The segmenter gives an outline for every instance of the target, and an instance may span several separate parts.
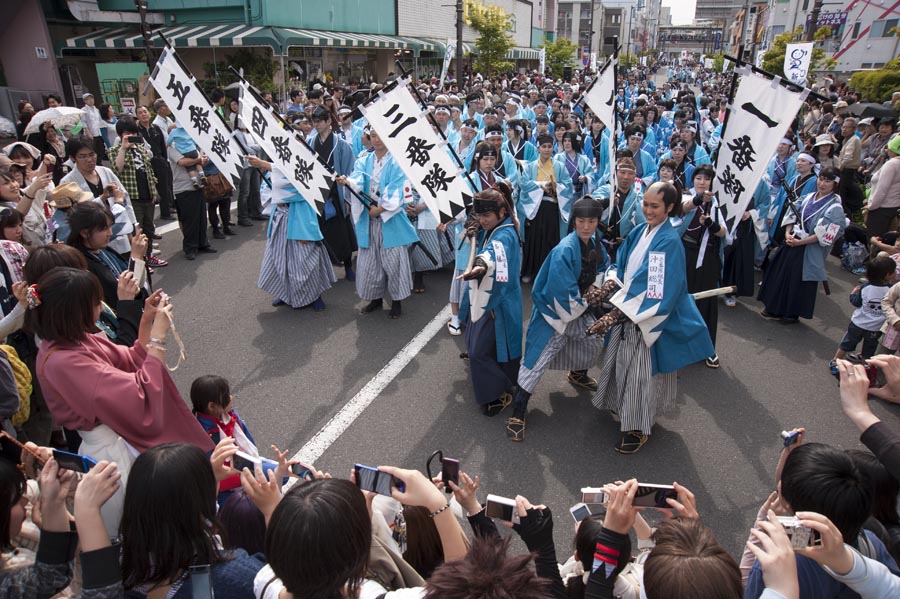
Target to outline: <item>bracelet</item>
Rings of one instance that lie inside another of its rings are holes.
[[[449,508],[450,508],[450,502],[447,502],[443,507],[429,514],[429,517],[433,519],[434,518]]]
[[[31,200],[34,200],[35,198],[34,196],[30,196],[27,194],[28,193],[23,191],[22,195],[27,198]]]
[[[153,343],[147,343],[146,347],[147,347],[148,350],[154,349],[159,351],[164,352],[166,351],[166,347],[162,345],[160,345]]]
[[[149,337],[149,342],[165,345],[166,343],[165,339],[161,339],[153,337]]]

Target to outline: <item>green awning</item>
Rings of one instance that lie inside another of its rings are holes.
[[[423,51],[432,52],[437,51],[437,44],[430,40],[398,36],[339,32],[286,28],[277,28],[277,32],[282,39],[285,50],[290,47],[326,47],[359,48]]]
[[[504,58],[512,60],[539,60],[540,49],[521,47],[513,47]],[[446,46],[446,41],[430,40],[422,40],[431,42],[436,48],[432,51],[444,54]],[[478,54],[474,43],[463,42],[463,54]]]
[[[273,28],[230,24],[226,25],[195,25],[168,27],[158,29],[175,48],[196,47],[235,47],[244,46],[271,47],[276,54],[281,52],[282,42]],[[90,33],[67,39],[62,49],[117,49],[140,48],[144,47],[144,41],[138,30],[133,28],[103,28]],[[163,47],[163,42],[154,31],[153,42],[154,47]]]

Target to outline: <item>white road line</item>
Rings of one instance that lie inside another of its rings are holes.
[[[157,226],[155,229],[156,234],[161,235],[174,231],[179,229],[179,221],[173,221],[161,226]],[[237,209],[237,202],[232,202],[230,210],[233,212]],[[203,209],[206,209],[205,205]]]
[[[350,426],[362,413],[419,353],[438,332],[444,329],[451,314],[448,304],[376,374],[335,416],[290,459],[310,464],[314,464],[324,453]],[[291,481],[298,480],[291,477]]]

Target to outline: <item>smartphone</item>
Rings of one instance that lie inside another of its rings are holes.
[[[130,143],[134,144],[138,144],[142,143],[142,137],[140,136],[128,136],[127,138]]]
[[[61,469],[71,470],[77,472],[85,474],[89,472],[97,463],[94,459],[88,456],[72,453],[66,451],[53,449],[53,457],[56,461]]]
[[[601,488],[586,487],[581,489],[582,497],[582,502],[586,504],[590,504],[605,505],[608,501],[608,494]]]
[[[799,439],[800,433],[799,431],[790,432],[788,431],[781,431],[781,437],[783,441],[784,447],[789,447],[789,446],[797,443]]]
[[[640,508],[663,508],[672,509],[666,500],[670,498],[677,499],[677,493],[672,485],[639,484],[639,486],[633,501],[633,506]]]
[[[451,493],[453,489],[450,489],[449,482],[453,482],[458,488],[459,484],[459,480],[460,464],[458,459],[446,458],[442,458],[442,480],[445,486],[445,491]]]
[[[520,518],[517,512],[516,507],[515,500],[499,496],[488,494],[485,507],[485,515],[489,517],[516,524],[520,523]]]
[[[250,472],[255,473],[255,467],[258,465],[262,468],[263,474],[267,476],[269,471],[275,470],[279,464],[273,460],[250,455],[241,451],[237,451],[231,458],[232,468],[241,473],[244,468],[248,468]]]
[[[866,373],[869,380],[869,387],[873,387],[877,386],[878,371],[876,366],[872,365],[865,364],[864,367]]]
[[[392,496],[392,488],[396,487],[401,492],[405,492],[405,484],[400,480],[373,467],[367,466],[360,464],[355,464],[354,468],[356,483],[359,488],[363,490],[387,496]]]
[[[578,523],[587,518],[591,516],[590,508],[586,504],[582,502],[575,505],[571,507],[569,511],[573,518],[576,523]]]
[[[190,576],[192,596],[193,599],[214,599],[211,577],[211,566],[207,564],[205,565],[196,565],[190,567]]]
[[[300,463],[290,465],[290,470],[292,475],[302,479],[306,479],[310,480],[314,477],[311,471],[305,464]]]

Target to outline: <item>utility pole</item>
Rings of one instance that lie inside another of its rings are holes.
[[[150,25],[146,22],[147,0],[135,0],[134,3],[139,13],[141,34],[143,38],[145,52],[146,62],[150,73],[152,73],[155,65],[155,62],[152,50],[152,31]]]
[[[456,36],[457,40],[456,51],[456,78],[461,90],[464,84],[463,63],[462,64],[463,52],[463,39],[464,17],[464,9],[463,4],[464,0],[457,0],[456,5],[456,12],[457,16],[456,27]]]
[[[823,0],[814,0],[813,6],[809,18],[809,22],[806,29],[806,34],[805,41],[809,42],[813,42],[817,28],[817,22],[822,8]]]

